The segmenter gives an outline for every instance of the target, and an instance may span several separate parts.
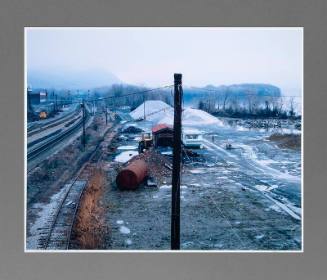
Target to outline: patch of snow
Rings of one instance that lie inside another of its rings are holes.
[[[126,245],[132,245],[132,240],[130,239],[126,239],[125,241]]]
[[[289,203],[285,204],[287,205],[287,207],[291,209],[291,210],[299,215],[303,214],[302,213],[302,209],[293,205],[294,204]]]
[[[194,170],[189,170],[190,173],[195,174],[202,174],[207,172],[203,169],[192,169]]]
[[[40,203],[33,204],[33,208],[37,208],[41,210],[36,214],[38,215],[34,223],[30,228],[30,234],[26,240],[26,247],[29,249],[37,249],[38,247],[39,239],[42,239],[43,235],[44,228],[48,223],[49,225],[52,223],[52,219],[56,211],[66,192],[70,185],[66,184],[59,192],[55,194],[50,198],[50,202],[48,204]]]
[[[275,211],[280,213],[283,212],[282,209],[280,209],[277,205],[273,205],[268,208],[271,209]]]
[[[262,239],[265,235],[263,234],[259,234],[261,235],[257,235],[254,237],[258,240]]]
[[[286,212],[288,214],[295,219],[300,220],[301,220],[301,217],[286,205],[276,200],[269,195],[268,194],[264,196],[273,202],[280,208]]]
[[[191,247],[194,243],[192,241],[188,241],[181,244],[182,249],[183,248],[187,248]]]
[[[69,201],[64,205],[68,206],[72,204],[74,202],[70,200],[71,201]]]
[[[260,191],[264,192],[268,190],[268,186],[264,185],[255,185],[255,188],[259,191]]]
[[[224,245],[221,243],[216,243],[218,244],[214,244],[215,249],[216,248],[220,248],[219,249],[223,248]]]
[[[170,185],[164,185],[160,186],[160,189],[170,189],[173,187]]]
[[[137,146],[127,145],[125,146],[121,146],[116,149],[120,150],[136,150],[139,148]]]
[[[277,177],[280,179],[283,179],[289,181],[296,182],[300,182],[301,180],[298,176],[294,176],[286,172],[282,172],[276,169],[269,166],[268,162],[271,163],[273,162],[270,160],[259,160],[254,150],[251,146],[247,145],[240,144],[239,146],[242,147],[245,152],[246,157],[251,160],[256,164],[256,168],[257,168],[264,172]]]
[[[125,151],[121,153],[115,157],[115,161],[117,162],[124,163],[128,161],[133,157],[139,154],[138,153],[137,151]]]
[[[125,226],[121,226],[119,229],[119,231],[123,234],[130,234],[130,229]]]
[[[237,125],[235,128],[237,131],[248,131],[249,129],[242,126]]]
[[[278,185],[274,185],[270,186],[267,190],[267,191],[271,191],[272,190],[278,188]]]
[[[117,224],[121,225],[125,222],[122,220],[117,220],[116,222]]]

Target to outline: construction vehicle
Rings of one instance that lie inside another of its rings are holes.
[[[149,149],[153,144],[153,140],[151,132],[143,132],[140,140],[138,146],[138,152],[141,153],[145,150],[143,149]]]
[[[39,119],[46,119],[48,115],[46,111],[41,111],[39,114]]]

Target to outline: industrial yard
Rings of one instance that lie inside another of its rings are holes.
[[[81,144],[80,134],[76,134],[63,149],[30,171],[28,177],[27,248],[55,250],[72,249],[133,250],[170,250],[170,232],[172,177],[171,123],[173,114],[169,106],[160,101],[150,101],[130,114],[119,110],[114,114],[110,112],[110,122],[106,124],[104,114],[99,113],[92,116],[93,122],[88,126],[87,131],[93,141],[89,141],[88,148],[83,151]],[[244,126],[227,125],[225,120],[215,118],[200,110],[190,109],[184,113],[185,131],[196,131],[201,134],[201,147],[184,148],[182,155],[181,190],[181,250],[299,250],[301,246],[301,179],[300,150],[279,147],[277,142],[268,140],[273,130],[248,129]],[[119,182],[117,175],[125,168],[138,161],[145,162],[146,176],[130,188]],[[144,135],[154,135],[162,130],[163,139],[156,140],[157,144],[140,151],[139,144]],[[74,157],[74,151],[82,152],[75,163],[76,168],[67,173],[61,154],[71,154],[68,165]],[[144,107],[148,116],[146,120],[138,120]],[[64,219],[67,225],[66,229],[61,226],[57,229],[57,223],[62,224],[59,219]],[[48,188],[44,189],[44,182],[49,182]],[[49,172],[54,172],[54,177],[49,176]],[[283,133],[283,128],[279,128],[279,133]],[[77,192],[72,194],[72,190],[77,188]],[[231,149],[227,148],[226,144],[231,145]]]
[[[147,251],[268,252],[303,252],[303,187],[302,183],[303,135],[303,30],[294,28],[230,28],[26,28],[25,35],[25,148],[25,252],[94,252]]]

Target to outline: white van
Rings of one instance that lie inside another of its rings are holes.
[[[199,130],[195,129],[185,129],[184,131],[183,129],[182,140],[182,141],[185,147],[188,148],[197,148],[199,149],[203,147],[203,138],[202,134]]]

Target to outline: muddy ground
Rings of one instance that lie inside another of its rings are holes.
[[[199,156],[192,159],[185,159],[181,181],[181,248],[185,250],[299,250],[301,246],[301,218],[281,203],[284,199],[281,195],[281,191],[274,193],[270,190],[273,186],[264,173],[261,177],[255,173],[260,169],[247,170],[246,163],[243,167],[238,161],[232,162],[233,154],[229,157],[225,155],[225,151],[221,151],[215,140],[211,143],[211,136],[206,138],[207,148],[197,152]],[[158,182],[158,187],[150,187],[143,184],[135,191],[121,191],[116,188],[115,177],[120,165],[114,162],[115,154],[107,158],[107,184],[102,203],[107,206],[106,223],[111,228],[111,232],[106,239],[106,248],[114,250],[170,250],[171,176],[166,174]],[[116,141],[116,146],[136,145],[138,135],[130,135]]]
[[[300,153],[287,147],[279,149],[274,141],[267,141],[268,134],[251,131],[244,131],[237,126],[234,130],[213,127],[204,132],[204,149],[193,151],[195,156],[184,156],[181,177],[181,249],[186,250],[301,250],[301,187],[300,176],[301,172]],[[156,186],[147,186],[146,181],[135,191],[122,191],[117,188],[115,180],[119,170],[128,163],[116,162],[116,157],[127,150],[136,151],[140,133],[125,133],[121,132],[130,124],[124,121],[103,138],[103,128],[104,120],[102,116],[100,121],[92,125],[88,130],[89,149],[101,142],[101,156],[96,164],[90,164],[89,180],[89,184],[82,198],[72,240],[72,249],[143,250],[170,250],[171,194],[171,168],[172,158],[168,155],[162,155],[155,151],[150,151],[140,156],[146,160],[150,169],[149,175]],[[71,167],[77,167],[85,161],[85,154],[77,141],[59,153],[47,159],[40,168],[35,170],[28,178],[28,210],[36,203],[48,203],[49,198],[60,191],[66,179],[71,177],[75,172]],[[28,211],[27,230],[38,213]],[[233,149],[225,151],[225,141],[230,138]]]
[[[301,148],[301,135],[299,134],[282,134],[276,133],[267,138],[268,140],[276,142],[279,147],[283,148],[287,148],[300,150]]]

